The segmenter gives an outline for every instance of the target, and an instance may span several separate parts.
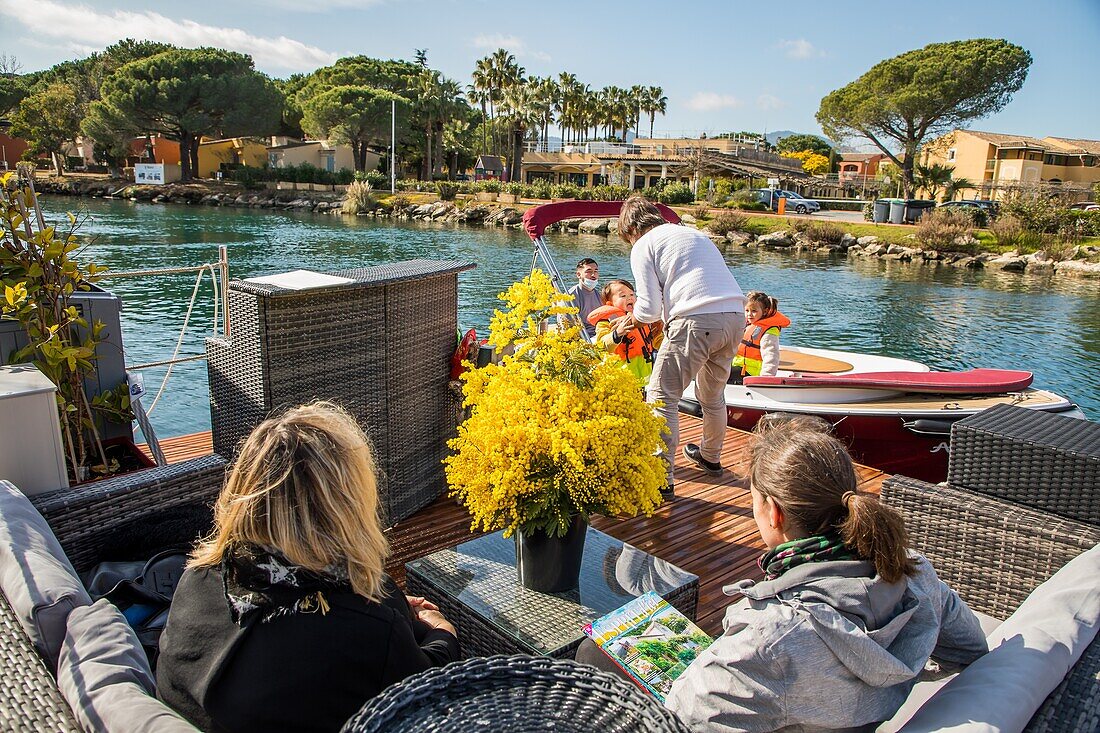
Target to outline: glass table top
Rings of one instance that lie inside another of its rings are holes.
[[[568,592],[549,594],[528,590],[518,583],[514,539],[504,539],[501,532],[490,534],[407,563],[406,571],[455,600],[502,634],[545,655],[574,644],[583,636],[583,626],[651,589],[668,599],[698,585],[698,577],[604,533],[588,527],[578,588]]]

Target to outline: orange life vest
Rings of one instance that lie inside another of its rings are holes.
[[[640,326],[632,332],[625,334],[623,341],[616,346],[615,353],[625,361],[629,362],[638,357],[650,362],[653,361],[655,350],[652,346],[649,334],[651,327],[647,324]],[[624,310],[611,305],[604,305],[590,312],[588,322],[594,326],[601,321],[608,320],[608,321],[628,315]]]
[[[740,367],[742,375],[758,376],[762,368],[762,354],[760,348],[762,336],[773,328],[778,330],[790,325],[790,319],[777,311],[775,314],[746,325],[734,362],[734,367]]]

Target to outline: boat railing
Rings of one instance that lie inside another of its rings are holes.
[[[206,360],[206,353],[180,357],[189,323],[197,301],[199,292],[205,275],[209,274],[213,288],[214,311],[213,316],[213,335],[228,338],[230,331],[230,315],[228,301],[228,287],[229,267],[227,247],[220,244],[217,262],[190,266],[105,272],[100,275],[101,279],[148,277],[195,274],[196,279],[176,345],[170,358],[139,364],[127,364],[125,368],[129,372],[168,366],[164,378],[147,412],[152,412],[164,391],[175,365],[187,362]]]

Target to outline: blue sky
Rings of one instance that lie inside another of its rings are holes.
[[[853,80],[882,59],[934,42],[980,37],[1005,38],[1028,49],[1035,57],[1027,82],[1004,112],[971,125],[976,129],[1031,135],[1100,139],[1100,0],[901,2],[767,2],[637,1],[612,3],[461,0],[192,0],[183,4],[141,0],[0,0],[0,30],[5,38],[3,53],[15,56],[27,72],[98,50],[121,37],[150,38],[186,46],[213,45],[251,53],[259,69],[276,77],[312,69],[348,54],[412,59],[416,48],[427,48],[430,65],[467,84],[475,60],[501,46],[511,50],[530,74],[546,75],[568,70],[590,86],[648,84],[662,85],[669,102],[667,115],[654,124],[658,131],[792,130],[819,133],[814,116],[821,97]]]

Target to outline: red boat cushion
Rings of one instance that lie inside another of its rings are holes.
[[[973,369],[968,371],[946,372],[868,372],[837,375],[821,374],[791,376],[745,377],[744,385],[750,387],[834,387],[880,389],[895,389],[899,391],[914,393],[957,394],[993,394],[1023,390],[1033,382],[1033,373],[1025,371],[994,369]]]

